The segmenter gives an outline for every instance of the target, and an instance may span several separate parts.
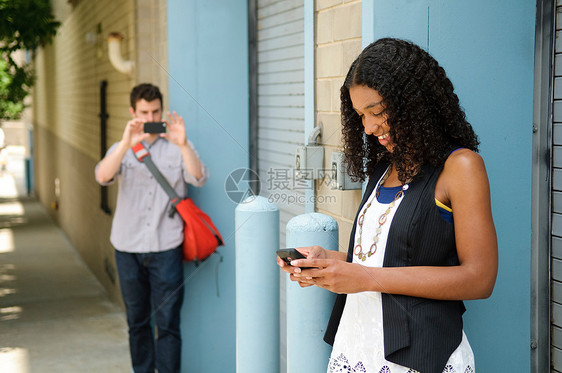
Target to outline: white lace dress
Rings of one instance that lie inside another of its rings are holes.
[[[387,361],[384,356],[383,323],[381,293],[377,292],[363,292],[348,295],[336,336],[328,367],[328,373],[343,372],[392,373],[413,373],[415,370]],[[463,331],[462,342],[449,358],[443,372],[468,373],[474,372],[474,356],[468,341]],[[373,242],[380,216],[388,207],[388,203],[380,203],[374,198],[375,192],[368,199],[373,201],[365,214],[361,240],[363,248],[369,248]],[[379,236],[379,244],[376,253],[362,262],[354,255],[353,262],[372,267],[382,267],[390,223],[403,197],[400,197],[390,212]],[[355,241],[356,243],[360,230],[357,225]]]

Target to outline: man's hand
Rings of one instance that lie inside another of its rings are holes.
[[[134,146],[143,140],[147,139],[151,135],[144,132],[144,120],[138,118],[134,118],[128,122],[125,128],[122,138],[121,142],[129,147],[133,147]]]
[[[172,113],[168,112],[169,123],[168,124],[168,133],[161,135],[174,144],[181,147],[186,145],[187,141],[185,125],[183,118],[174,111]]]
[[[203,177],[202,169],[202,165],[194,150],[188,145],[187,140],[185,125],[183,118],[174,111],[172,113],[168,112],[167,114],[169,119],[168,128],[168,132],[160,135],[167,139],[172,143],[179,147],[188,172],[198,180]]]
[[[123,133],[122,138],[113,152],[102,159],[96,170],[96,180],[101,183],[106,183],[113,179],[119,169],[123,158],[128,150],[143,140],[147,139],[151,135],[144,132],[144,120],[139,118],[134,118],[128,121]]]

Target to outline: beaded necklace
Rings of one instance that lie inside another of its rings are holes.
[[[359,233],[356,245],[354,248],[354,253],[361,261],[365,261],[369,257],[375,254],[377,250],[377,242],[382,231],[382,227],[385,223],[392,209],[395,205],[396,201],[400,199],[404,195],[406,190],[409,188],[409,184],[407,183],[402,186],[401,190],[397,192],[393,201],[388,206],[384,213],[381,214],[378,220],[379,225],[376,230],[376,233],[373,239],[373,243],[367,252],[363,253],[363,249],[361,244],[362,230],[365,215],[372,203],[372,199],[367,203],[358,219]],[[375,198],[377,198],[381,187],[388,178],[391,172],[392,165],[390,165],[377,186],[375,193]]]

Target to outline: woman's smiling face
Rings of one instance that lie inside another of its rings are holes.
[[[390,136],[390,128],[387,122],[388,116],[382,103],[383,99],[375,89],[362,85],[354,85],[349,90],[350,96],[354,109],[361,118],[365,133],[369,135],[377,136],[380,144],[387,148],[388,152],[392,152],[394,145],[393,141]]]

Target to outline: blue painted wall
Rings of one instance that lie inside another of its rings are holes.
[[[197,268],[191,264],[186,265],[186,277],[185,300],[182,312],[182,335],[183,339],[182,372],[235,372],[235,307],[234,266],[234,209],[236,205],[226,195],[224,185],[227,175],[235,169],[248,166],[249,153],[248,72],[247,1],[239,0],[169,0],[168,5],[168,33],[170,106],[184,117],[187,123],[187,134],[199,152],[202,159],[210,169],[211,176],[204,188],[191,188],[190,193],[198,205],[213,218],[226,243],[219,251],[223,258],[222,263],[218,255],[214,255]]]
[[[493,214],[498,235],[500,260],[499,272],[494,294],[487,300],[466,302],[465,329],[475,354],[477,371],[487,372],[530,371],[530,306],[531,170],[535,11],[535,1],[513,0],[490,1],[486,0],[460,1],[432,0],[413,0],[407,1],[376,0],[364,2],[364,28],[373,27],[365,33],[376,39],[389,36],[411,40],[429,51],[445,69],[453,83],[462,105],[481,142],[481,153],[486,163],[491,185]],[[373,40],[363,40],[364,45]]]

